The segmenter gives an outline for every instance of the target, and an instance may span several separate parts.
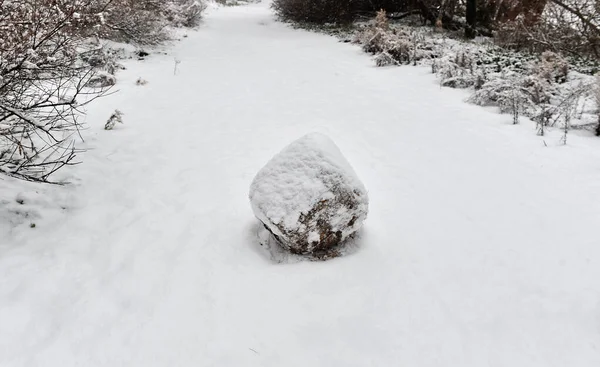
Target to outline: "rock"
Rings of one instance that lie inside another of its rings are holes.
[[[116,76],[103,72],[99,72],[91,78],[89,80],[86,85],[87,87],[94,88],[106,88],[112,86],[116,84]]]
[[[318,133],[311,133],[293,142],[274,157],[258,173],[251,184],[249,196],[254,214],[274,236],[284,248],[295,254],[311,255],[320,258],[328,258],[336,255],[338,246],[355,233],[361,226],[367,215],[368,209],[368,197],[366,189],[333,141],[326,136]]]

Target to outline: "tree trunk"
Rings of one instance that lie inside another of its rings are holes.
[[[467,0],[466,19],[467,25],[465,28],[465,37],[470,38],[475,38],[476,34],[475,29],[476,24],[477,6],[477,0]]]

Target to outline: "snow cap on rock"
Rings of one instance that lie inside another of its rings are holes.
[[[340,244],[360,228],[368,212],[368,197],[365,187],[333,141],[328,137],[319,133],[311,133],[293,142],[276,155],[259,171],[251,185],[249,197],[255,215],[285,248],[295,253],[308,254],[322,253],[330,250]]]

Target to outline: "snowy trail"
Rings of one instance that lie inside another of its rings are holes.
[[[120,92],[91,107],[85,163],[73,171],[75,186],[46,189],[69,199],[65,213],[40,218],[36,229],[0,227],[0,366],[476,366],[600,366],[600,250],[597,230],[600,219],[600,142],[574,134],[566,147],[559,146],[557,135],[545,137],[548,147],[525,125],[510,126],[510,118],[462,102],[464,93],[440,88],[427,70],[412,67],[379,69],[358,49],[325,36],[290,29],[274,21],[266,4],[211,10],[202,29],[177,44],[171,55],[156,55],[120,74]],[[257,226],[247,199],[248,184],[264,163],[289,142],[312,130],[331,135],[370,191],[371,206],[357,254],[323,263],[274,264],[261,252],[256,239]],[[103,120],[116,108],[123,110],[125,124],[110,132],[102,131]],[[146,87],[133,85],[138,76],[150,81]],[[181,61],[174,76],[174,56]]]

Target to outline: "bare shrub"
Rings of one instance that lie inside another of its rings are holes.
[[[80,126],[78,119],[81,115],[80,108],[104,92],[104,88],[88,88],[88,83],[96,76],[93,68],[81,60],[80,55],[84,45],[80,39],[71,35],[69,29],[77,17],[78,4],[68,4],[71,2],[29,1],[0,1],[0,173],[31,181],[51,182],[49,177],[60,168],[73,163],[76,154],[73,136],[78,133]]]
[[[542,52],[548,50],[565,54],[581,56],[600,56],[600,3],[596,0],[549,0],[544,2],[543,12],[533,20],[522,14],[508,19],[508,21],[499,23],[498,33],[496,39],[499,44],[507,47],[538,52]]]
[[[204,2],[196,0],[171,0],[166,2],[164,11],[166,18],[171,25],[178,27],[187,27],[189,28],[198,26],[202,18],[202,14],[206,8],[206,4]]]
[[[156,44],[168,39],[167,26],[184,26],[189,27],[197,25],[205,7],[202,2],[191,0],[0,0],[0,173],[31,181],[52,182],[50,176],[62,167],[73,164],[76,152],[74,141],[80,130],[81,107],[103,94],[116,81],[113,75],[120,66],[115,60],[115,54],[101,45],[99,39],[106,39],[143,44]]]
[[[411,29],[408,27],[392,27],[388,22],[387,16],[385,11],[380,11],[372,23],[355,34],[353,42],[360,44],[363,50],[368,53],[375,55],[375,61],[378,66],[411,64],[426,58],[433,58],[435,53],[434,47],[430,44],[424,44],[425,37],[417,30]]]
[[[138,44],[158,44],[169,38],[165,28],[164,13],[166,4],[158,0],[92,0],[89,5],[82,8],[78,21],[74,23],[74,31],[86,36],[96,35],[101,38],[122,42],[132,42]]]
[[[117,123],[122,124],[123,124],[122,118],[123,114],[120,110],[115,110],[111,115],[105,124],[104,130],[113,130]]]
[[[193,27],[199,24],[202,14],[207,6],[199,0],[74,0],[77,7],[77,14],[71,23],[71,32],[85,37],[96,36],[100,38],[143,45],[155,45],[169,39],[168,26],[181,27]]]

